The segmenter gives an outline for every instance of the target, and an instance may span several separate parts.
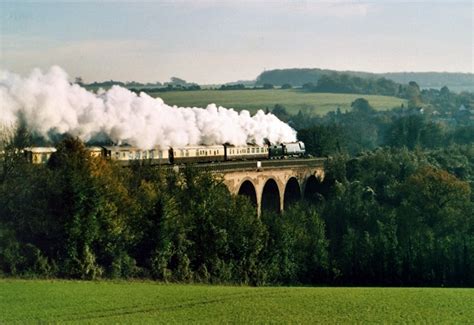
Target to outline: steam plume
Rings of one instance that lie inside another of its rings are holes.
[[[0,70],[0,126],[4,124],[11,125],[17,123],[21,117],[30,131],[47,138],[52,134],[70,134],[78,137],[87,142],[105,133],[114,143],[125,143],[145,149],[160,147],[228,143],[238,145],[249,143],[263,144],[265,138],[274,143],[292,141],[296,141],[296,132],[272,114],[266,114],[260,110],[253,116],[247,111],[238,112],[211,104],[205,108],[168,106],[159,98],[153,98],[142,92],[138,95],[122,87],[114,86],[109,91],[102,91],[97,94],[90,92],[76,84],[69,84],[66,72],[59,67],[53,66],[45,73],[36,68],[29,76],[24,78],[12,73]]]

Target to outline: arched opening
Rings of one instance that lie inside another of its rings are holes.
[[[257,200],[256,191],[254,185],[248,180],[247,180],[242,183],[238,192],[238,195],[242,195],[248,197],[251,203],[256,207],[257,205]]]
[[[299,184],[296,178],[295,177],[291,177],[288,181],[285,188],[284,197],[284,209],[286,210],[288,207],[301,199],[301,192]]]
[[[280,212],[280,195],[277,183],[273,179],[269,179],[266,183],[263,189],[262,196],[262,200],[261,204],[262,206],[262,210],[268,211],[271,212]]]
[[[320,180],[313,175],[307,179],[304,192],[304,199],[309,202],[314,203],[318,203],[322,201],[323,197],[321,193],[322,185]]]

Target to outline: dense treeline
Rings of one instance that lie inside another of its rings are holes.
[[[366,113],[354,110],[346,113],[337,112],[324,118],[316,117],[312,118],[301,113],[291,118],[291,124],[300,126],[297,136],[307,145],[307,152],[315,156],[326,156],[338,153],[346,153],[355,154],[364,150],[372,150],[380,146],[406,147],[412,150],[418,148],[434,149],[458,144],[463,145],[472,144],[474,139],[474,125],[468,123],[454,127],[446,124],[441,121],[418,114],[401,115],[388,113]]]
[[[352,76],[348,74],[338,74],[334,73],[329,75],[322,75],[318,80],[316,84],[312,83],[305,83],[302,88],[309,91],[317,92],[340,93],[372,94],[391,96],[396,96],[405,98],[404,94],[405,92],[401,84],[398,84],[391,80],[383,78],[363,78],[356,76]]]
[[[102,277],[143,277],[170,281],[262,284],[437,285],[474,286],[474,216],[473,211],[474,147],[462,146],[425,152],[402,149],[380,149],[352,157],[338,156],[328,161],[326,179],[320,186],[319,193],[292,207],[280,215],[264,212],[262,218],[257,218],[254,207],[245,198],[231,196],[222,182],[211,175],[188,167],[178,172],[141,164],[125,169],[103,160],[89,157],[80,141],[68,137],[58,145],[58,151],[45,166],[32,166],[12,151],[4,162],[0,191],[0,269],[4,275],[61,277],[86,279]]]
[[[176,77],[171,77],[169,82],[164,82],[144,83],[133,81],[125,82],[112,80],[108,81],[99,82],[85,83],[81,77],[75,77],[75,83],[86,88],[90,90],[108,89],[114,86],[118,86],[130,89],[132,91],[138,93],[141,91],[150,92],[180,91],[193,90],[200,90],[201,88],[199,85],[193,82],[187,82],[186,80]]]
[[[406,83],[398,83],[384,77],[380,78],[364,78],[343,73],[331,73],[333,74],[322,75],[316,83],[305,83],[302,87],[305,91],[331,93],[348,93],[374,95],[378,95],[393,96],[408,99],[409,106],[416,107],[420,107],[423,102],[429,101],[438,104],[437,107],[445,110],[449,108],[439,104],[458,104],[469,99],[473,94],[465,91],[458,94],[451,92],[447,86],[443,86],[438,89],[422,89],[417,82],[409,81]],[[435,98],[441,101],[435,102]]]
[[[137,165],[129,169],[121,168],[103,160],[89,157],[83,144],[77,140],[69,138],[61,142],[47,165],[34,167],[13,151],[9,154],[11,158],[4,161],[4,176],[1,181],[0,194],[0,269],[4,274],[86,278],[109,277],[149,277],[157,279],[180,281],[256,282],[259,278],[258,257],[264,244],[264,228],[250,203],[240,197],[232,197],[222,183],[207,173],[197,173],[191,168],[178,173],[144,165]]]
[[[376,111],[365,98],[359,98],[352,102],[350,111],[342,112],[338,109],[323,116],[315,116],[301,111],[293,117],[289,115],[284,106],[276,104],[271,112],[293,126],[298,132],[298,137],[306,143],[308,153],[317,156],[325,156],[337,153],[348,153],[352,155],[365,150],[372,150],[381,146],[400,147],[406,147],[412,150],[419,147],[429,149],[444,147],[456,144],[463,145],[472,144],[474,140],[474,93],[465,93],[457,94],[450,92],[448,88],[444,87],[440,90],[420,90],[416,83],[410,83],[405,89],[408,100],[407,106],[397,108],[387,111]]]
[[[467,162],[464,177],[449,173],[442,161],[449,156],[449,152],[424,154],[419,152],[411,152],[406,149],[394,149],[378,150],[347,160],[334,161],[328,168],[328,180],[335,185],[330,188],[327,201],[323,204],[322,213],[327,225],[327,237],[330,242],[330,260],[338,278],[343,284],[421,285],[445,285],[474,286],[473,270],[474,246],[474,220],[472,195],[474,156],[473,148],[458,148],[455,152]]]
[[[474,75],[471,73],[462,73],[440,72],[398,72],[396,73],[383,73],[382,76],[400,83],[405,84],[413,80],[415,80],[425,88],[442,88],[444,85],[454,89],[458,89],[466,91],[474,91]]]
[[[415,80],[424,88],[439,88],[446,86],[453,89],[474,91],[474,79],[472,73],[458,73],[436,72],[411,72],[389,73],[374,73],[351,71],[339,71],[315,68],[311,69],[306,69],[282,69],[268,70],[261,73],[257,78],[256,85],[261,85],[268,83],[278,86],[288,83],[294,86],[299,87],[309,83],[316,85],[322,76],[341,75],[365,79],[388,79],[399,84],[407,84],[411,81]]]
[[[329,283],[360,285],[442,285],[473,286],[474,227],[474,121],[469,113],[472,94],[453,95],[446,87],[440,90],[420,91],[414,86],[413,101],[426,109],[408,108],[378,113],[365,99],[358,99],[352,103],[352,111],[343,113],[338,110],[323,117],[311,117],[301,112],[295,116],[289,116],[281,105],[276,105],[274,112],[298,129],[298,137],[305,142],[307,151],[316,156],[333,156],[326,167],[326,178],[320,189],[317,211],[325,224],[327,253],[323,272],[318,268],[317,273]],[[299,256],[296,251],[290,256]],[[302,281],[313,281],[306,278]]]

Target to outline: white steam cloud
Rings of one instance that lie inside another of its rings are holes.
[[[211,104],[204,108],[186,108],[166,105],[161,98],[153,98],[144,93],[136,94],[124,88],[117,86],[97,94],[90,92],[76,84],[69,84],[66,72],[55,65],[44,74],[38,69],[33,70],[28,77],[23,78],[16,74],[0,70],[0,124],[13,125],[22,118],[30,130],[46,138],[52,134],[70,134],[78,137],[87,142],[105,133],[115,143],[125,143],[145,149],[157,146],[163,148],[173,146],[222,144],[227,143],[238,145],[249,143],[263,144],[265,138],[274,143],[296,141],[296,133],[293,129],[273,115],[259,111],[253,116],[247,111],[238,112]]]

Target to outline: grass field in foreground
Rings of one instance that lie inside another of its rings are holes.
[[[367,99],[372,106],[378,110],[385,110],[400,106],[405,100],[396,97],[369,95],[351,94],[315,93],[304,92],[300,90],[291,90],[274,89],[272,90],[242,90],[224,91],[212,90],[190,91],[177,91],[153,93],[152,96],[162,98],[168,105],[205,107],[211,103],[238,110],[246,109],[253,113],[260,109],[273,108],[275,104],[280,104],[286,107],[289,114],[296,114],[299,110],[316,115],[323,115],[330,111],[335,111],[339,106],[342,111],[349,110],[351,104],[355,99],[363,97]]]
[[[0,280],[0,323],[45,321],[50,322],[77,322],[81,321],[91,323],[142,322],[183,323],[187,322],[224,323],[232,322],[243,323],[336,323],[397,322],[438,323],[442,322],[459,323],[468,323],[474,321],[474,289],[418,288],[358,288],[246,287],[166,284],[150,282],[118,282],[100,281],[96,282],[29,280]]]

